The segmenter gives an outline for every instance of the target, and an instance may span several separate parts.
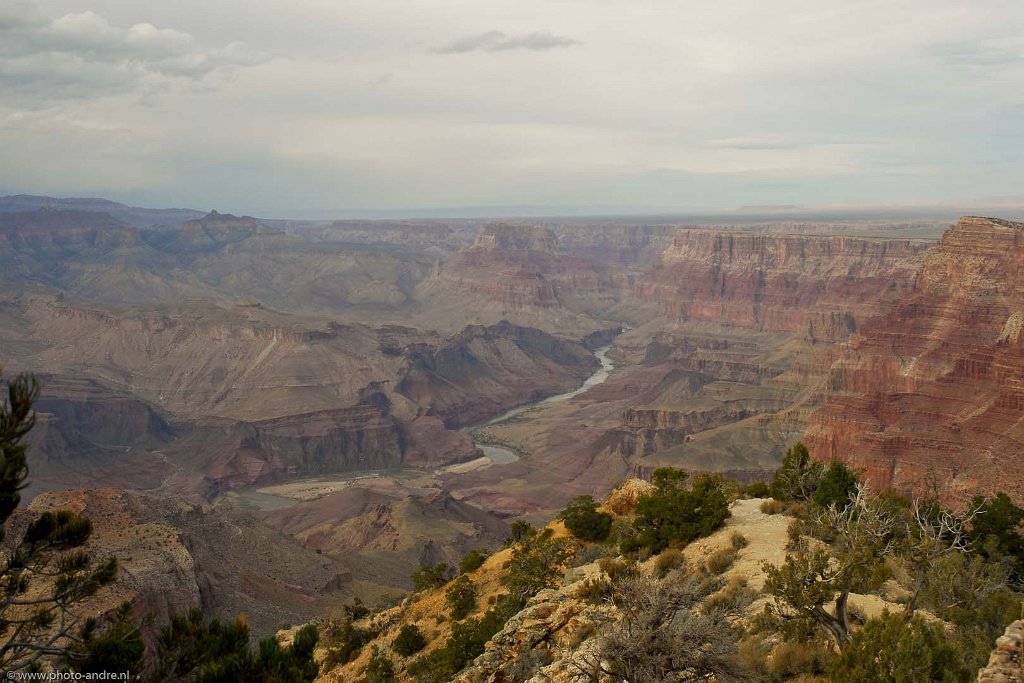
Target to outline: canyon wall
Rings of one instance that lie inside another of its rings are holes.
[[[817,459],[841,458],[865,470],[872,484],[904,491],[923,490],[960,502],[974,493],[1005,490],[1019,500],[1024,499],[1024,265],[1024,224],[992,218],[966,217],[950,228],[929,254],[911,288],[878,315],[862,324],[832,367],[823,389],[826,405],[815,413],[807,433],[808,445]]]
[[[679,230],[672,245],[663,252],[658,261],[637,284],[637,295],[658,302],[665,316],[684,321],[717,323],[763,330],[801,332],[810,339],[830,342],[844,339],[856,326],[856,319],[871,309],[873,300],[894,298],[909,287],[909,281],[930,243],[925,241],[711,232],[702,230]]]

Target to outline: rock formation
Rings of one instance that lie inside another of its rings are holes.
[[[977,683],[1024,683],[1024,621],[1017,621],[1007,627],[1004,635],[998,639],[987,666],[978,673]]]
[[[704,321],[771,331],[800,331],[812,340],[835,341],[844,339],[856,327],[856,318],[879,297],[889,298],[898,296],[930,243],[925,241],[726,233],[698,230],[681,230],[656,264],[637,285],[637,295],[659,301],[666,316],[687,321]]]
[[[948,230],[940,242],[932,249],[909,290],[877,316],[862,323],[829,373],[826,385],[827,404],[814,415],[806,438],[817,459],[842,458],[865,470],[873,485],[903,490],[928,488],[949,499],[961,501],[975,492],[1006,491],[1019,500],[1024,496],[1024,429],[1021,418],[1024,407],[1024,349],[1021,345],[1021,322],[1024,305],[1024,224],[991,218],[965,217]]]

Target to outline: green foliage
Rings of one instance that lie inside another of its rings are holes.
[[[89,554],[80,549],[93,531],[89,518],[69,509],[42,513],[27,523],[19,537],[4,539],[4,532],[20,500],[28,473],[26,437],[36,421],[32,408],[39,395],[39,387],[34,378],[23,374],[9,382],[6,400],[0,402],[0,539],[6,543],[0,562],[0,631],[0,670],[11,672],[37,668],[42,658],[81,656],[81,650],[72,645],[75,634],[87,627],[90,638],[98,638],[95,622],[82,624],[75,606],[115,579],[118,567],[116,558],[110,557],[94,565]]]
[[[586,541],[599,542],[607,539],[611,529],[613,519],[610,514],[597,511],[597,506],[592,496],[584,495],[573,499],[558,517],[576,538]]]
[[[856,633],[838,658],[828,668],[829,680],[833,683],[959,683],[973,680],[973,674],[963,663],[962,654],[949,639],[939,624],[930,624],[918,615],[905,623],[902,615],[885,613],[879,618],[869,620],[863,629]]]
[[[821,507],[835,506],[842,507],[848,505],[855,492],[859,480],[856,473],[839,460],[833,460],[822,476],[812,499],[815,504]]]
[[[456,621],[464,619],[476,608],[477,594],[474,585],[466,575],[461,575],[450,585],[445,594],[446,602],[449,608],[451,618]]]
[[[418,592],[438,587],[444,585],[451,577],[450,569],[446,563],[439,563],[435,564],[424,564],[411,575],[411,579],[413,583],[414,591]]]
[[[406,624],[402,628],[392,644],[392,648],[395,652],[404,657],[408,657],[422,650],[426,645],[426,641],[419,629],[415,624]]]
[[[1023,597],[1008,586],[1006,569],[1001,564],[987,560],[979,554],[953,553],[930,562],[920,597],[920,604],[940,618],[956,626],[957,639],[964,653],[965,660],[970,667],[976,669],[984,666],[996,638],[1001,635],[1006,625],[1019,617]]]
[[[337,664],[345,664],[356,658],[363,646],[373,638],[375,634],[365,629],[357,627],[350,618],[345,618],[338,622],[332,622],[327,629],[328,643],[328,653],[326,663],[329,668]]]
[[[152,681],[187,680],[193,683],[227,683],[237,681],[251,681],[255,683],[303,683],[314,680],[320,671],[313,659],[313,654],[318,638],[315,626],[307,625],[297,632],[291,646],[282,648],[273,636],[260,641],[255,652],[249,647],[249,628],[242,616],[228,623],[215,619],[205,624],[200,609],[194,609],[186,614],[173,616],[169,624],[161,632],[156,645],[156,661]]]
[[[511,524],[509,536],[505,539],[504,544],[507,547],[524,541],[538,532],[529,523],[524,520],[517,520]]]
[[[980,496],[974,497],[971,508],[980,507],[980,513],[974,518],[971,531],[971,538],[975,546],[989,559],[1005,561],[1011,572],[1011,578],[1016,581],[1024,580],[1024,537],[1021,533],[1021,526],[1024,521],[1024,510],[1014,504],[1007,494],[1000,492],[993,497],[986,499]]]
[[[503,583],[515,599],[523,602],[543,589],[556,586],[561,578],[565,566],[573,555],[573,550],[565,539],[552,539],[550,531],[535,535],[520,544],[513,553],[511,559],[503,565],[507,572],[503,579]]]
[[[775,607],[780,618],[793,621],[802,620],[826,629],[841,650],[852,636],[848,600],[851,592],[864,593],[878,588],[891,574],[885,558],[893,552],[893,534],[899,522],[878,499],[864,495],[842,509],[828,508],[808,522],[806,529],[823,542],[809,541],[798,533],[783,565],[778,567],[764,562],[766,577],[765,590],[776,598]],[[828,602],[832,603],[830,611],[825,608]]]
[[[145,645],[139,628],[135,621],[131,603],[125,602],[116,609],[113,614],[102,620],[91,618],[86,621],[79,635],[80,642],[74,646],[68,656],[67,663],[71,671],[86,674],[108,671],[129,672],[132,680],[139,680],[142,674],[145,650]]]
[[[769,484],[765,482],[754,482],[742,488],[742,494],[749,498],[768,498],[771,494],[771,490]]]
[[[453,626],[451,634],[445,646],[419,658],[409,666],[407,670],[417,683],[445,683],[463,668],[467,662],[481,654],[487,641],[504,626],[506,622],[522,608],[523,602],[505,594],[498,599],[495,605],[481,619],[468,619]]]
[[[633,535],[624,539],[621,545],[622,552],[631,552],[642,549],[658,553],[674,541],[686,543],[709,535],[721,527],[730,515],[720,476],[707,474],[697,475],[689,489],[683,487],[687,476],[685,472],[668,468],[660,468],[653,473],[652,480],[656,487],[655,492],[640,497],[637,503]]]
[[[487,553],[476,549],[472,549],[464,556],[459,565],[459,570],[461,574],[466,574],[476,570],[481,566],[488,557]]]
[[[770,487],[772,497],[781,501],[797,500],[802,501],[810,500],[815,492],[822,475],[823,467],[821,463],[812,462],[807,448],[802,442],[798,442],[787,451],[780,467],[774,474]]]
[[[25,439],[35,423],[35,415],[32,408],[39,395],[39,387],[37,382],[32,376],[21,374],[9,383],[7,400],[0,404],[0,525],[7,521],[20,502],[20,490],[24,488],[28,470],[26,456],[28,446]],[[4,530],[0,527],[0,541]]]
[[[375,649],[367,666],[364,670],[363,675],[356,683],[390,683],[396,680],[394,667],[391,661],[384,653],[379,650]]]

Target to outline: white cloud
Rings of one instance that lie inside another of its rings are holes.
[[[536,31],[519,35],[510,36],[500,31],[492,30],[458,39],[433,50],[439,54],[451,54],[466,53],[478,51],[497,52],[511,50],[543,51],[552,49],[576,45],[580,42],[564,36],[558,36],[546,31]]]
[[[94,11],[70,13],[48,20],[30,8],[21,6],[0,15],[0,84],[8,95],[8,103],[45,105],[56,99],[93,97],[161,86],[169,79],[183,79],[197,81],[209,76],[262,62],[267,56],[237,40],[220,47],[206,48],[199,46],[189,33],[142,22],[126,27],[115,26]]]

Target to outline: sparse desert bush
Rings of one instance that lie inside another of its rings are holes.
[[[701,608],[704,613],[736,614],[746,609],[757,598],[757,592],[748,586],[746,578],[741,576],[734,576],[723,589],[707,598]]]
[[[610,581],[600,578],[591,578],[583,581],[580,586],[575,596],[593,605],[599,605],[604,603],[611,598],[612,592],[612,585]]]
[[[650,683],[680,679],[685,671],[687,680],[738,680],[743,674],[736,657],[738,631],[717,614],[707,615],[695,610],[696,606],[721,584],[692,575],[679,580],[659,581],[643,576],[629,577],[615,584],[613,600],[622,614],[622,620],[601,632],[598,641],[598,657],[616,678],[638,683]]]
[[[434,588],[444,585],[451,578],[452,572],[446,563],[439,563],[435,564],[424,564],[411,575],[414,589],[417,592]]]
[[[760,505],[760,511],[765,514],[773,515],[782,513],[785,509],[785,505],[780,501],[773,498],[770,498],[763,501]]]
[[[404,657],[408,657],[418,652],[424,648],[426,644],[426,640],[417,626],[413,624],[406,624],[402,628],[392,644],[393,650],[398,654]]]
[[[747,547],[749,545],[749,541],[743,533],[737,531],[731,535],[730,540],[732,547],[737,550]]]
[[[391,683],[396,680],[395,675],[394,667],[391,661],[384,653],[377,649],[375,649],[368,664],[363,671],[363,676],[355,682],[358,683]]]
[[[481,566],[488,557],[487,553],[476,549],[472,549],[464,556],[459,565],[460,574],[466,574],[476,570]]]
[[[705,561],[705,567],[708,573],[715,575],[720,575],[730,568],[736,559],[736,550],[730,547],[720,549],[711,554]]]
[[[768,672],[778,678],[788,678],[803,674],[819,675],[824,673],[827,666],[834,657],[830,649],[820,642],[812,640],[800,642],[785,641],[775,647],[767,661]]]
[[[508,547],[524,541],[536,534],[537,530],[524,520],[517,520],[511,524],[509,536],[504,540],[504,546]]]
[[[674,548],[670,548],[663,551],[657,557],[654,562],[654,572],[656,576],[663,577],[673,570],[678,568],[684,564],[684,557],[680,550]]]
[[[766,498],[770,496],[770,486],[765,482],[755,482],[744,487],[743,487],[742,491],[745,496],[749,498]]]
[[[584,545],[572,560],[570,564],[571,567],[579,567],[599,560],[607,555],[607,548],[599,545]]]
[[[581,540],[595,542],[603,541],[608,538],[612,525],[613,517],[606,513],[597,511],[595,502],[592,496],[584,495],[573,499],[566,508],[559,513],[558,517],[575,537]]]
[[[611,581],[617,581],[635,572],[635,564],[629,562],[625,560],[616,558],[604,558],[598,561],[598,565],[601,571],[608,576]]]
[[[348,663],[356,658],[363,646],[375,637],[376,633],[366,629],[356,627],[348,617],[337,620],[328,620],[324,628],[325,642],[327,649],[327,655],[325,661],[325,668],[328,669],[335,665]]]
[[[556,586],[573,551],[569,542],[565,539],[552,537],[549,530],[532,536],[517,547],[510,560],[502,566],[508,571],[501,581],[515,600],[524,602],[542,589]]]
[[[469,615],[476,607],[476,588],[466,575],[462,575],[453,581],[445,593],[445,597],[452,619],[458,621]]]

